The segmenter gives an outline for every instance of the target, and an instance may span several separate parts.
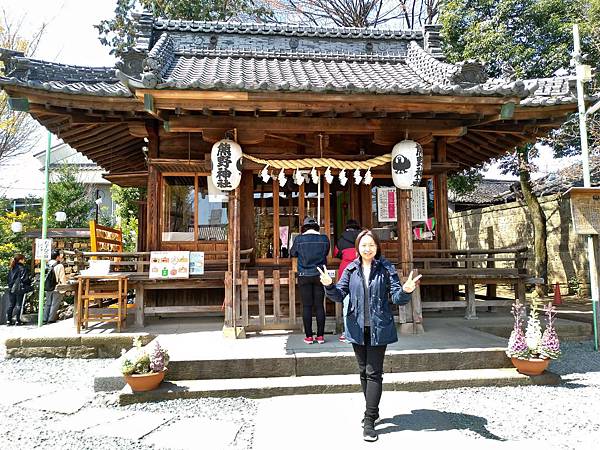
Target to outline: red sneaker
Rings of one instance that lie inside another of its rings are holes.
[[[344,333],[342,333],[339,337],[338,339],[340,342],[347,343],[347,341]]]
[[[313,344],[314,340],[312,336],[310,337],[305,337],[304,339],[304,343],[307,344]]]
[[[324,337],[322,336],[317,336],[316,338],[316,342],[320,344],[324,344],[325,342]]]

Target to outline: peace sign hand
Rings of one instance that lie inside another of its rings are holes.
[[[320,269],[318,266],[316,267],[320,274],[320,282],[325,286],[330,286],[333,282],[332,278],[328,274],[326,266],[323,266],[323,269]]]
[[[414,291],[418,284],[418,282],[422,276],[422,274],[420,274],[414,278],[413,277],[413,273],[416,273],[416,269],[415,271],[411,271],[407,279],[404,283],[402,287],[403,291],[407,293],[411,293]]]

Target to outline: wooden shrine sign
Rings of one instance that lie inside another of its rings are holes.
[[[570,197],[571,213],[574,230],[576,234],[585,235],[596,235],[600,234],[600,187],[596,188],[579,188],[575,187],[568,190],[565,195]]]

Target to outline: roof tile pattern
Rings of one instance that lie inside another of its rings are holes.
[[[104,96],[131,96],[133,88],[230,90],[241,91],[335,92],[352,93],[519,97],[523,106],[532,106],[575,102],[568,80],[563,78],[538,80],[512,81],[501,79],[487,79],[482,64],[471,61],[451,65],[440,60],[438,27],[430,27],[420,31],[399,31],[347,28],[320,28],[285,24],[227,23],[153,19],[149,14],[137,14],[136,18],[141,30],[134,51],[139,57],[145,55],[140,73],[121,76],[114,68],[89,68],[42,62],[6,53],[0,59],[10,60],[8,76],[0,79],[0,85],[18,85],[53,91]]]
[[[18,85],[55,92],[74,93],[89,95],[110,96],[132,96],[128,88],[117,79],[114,68],[101,67],[97,68],[60,64],[26,58],[21,56],[12,57],[7,67],[9,71],[8,76],[0,79],[4,85]]]

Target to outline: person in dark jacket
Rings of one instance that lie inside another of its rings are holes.
[[[16,254],[12,259],[10,263],[10,270],[8,276],[8,294],[9,302],[7,311],[6,324],[8,326],[15,325],[23,325],[20,320],[21,314],[21,310],[25,293],[32,290],[29,272],[25,264],[25,257],[21,254]],[[13,313],[16,313],[16,322],[12,322]]]
[[[379,406],[382,390],[383,362],[387,345],[398,340],[394,319],[390,306],[390,299],[394,304],[401,305],[408,303],[421,275],[415,277],[411,274],[402,286],[395,267],[381,255],[381,250],[378,238],[369,230],[364,230],[357,236],[356,249],[359,257],[347,266],[339,282],[335,284],[325,270],[319,270],[321,283],[325,286],[327,297],[336,302],[342,302],[346,296],[350,296],[344,311],[346,339],[352,343],[359,368],[362,388],[366,404],[363,422],[363,436],[366,441],[374,441],[378,439],[374,425],[379,416]]]
[[[358,257],[355,244],[361,229],[359,222],[353,219],[349,219],[346,224],[344,231],[338,239],[336,247],[334,249],[333,256],[341,259],[340,265],[338,271],[338,281],[340,280],[346,267]],[[343,331],[339,338],[340,342],[348,342],[345,338]]]
[[[315,219],[306,217],[301,228],[302,234],[296,237],[290,250],[290,256],[298,258],[298,284],[303,306],[303,322],[305,334],[304,343],[309,344],[316,343],[324,343],[325,314],[324,305],[324,291],[321,285],[318,267],[326,265],[330,246],[329,238],[319,233],[319,226]],[[313,340],[312,319],[312,312],[315,307],[317,324],[317,337]]]

